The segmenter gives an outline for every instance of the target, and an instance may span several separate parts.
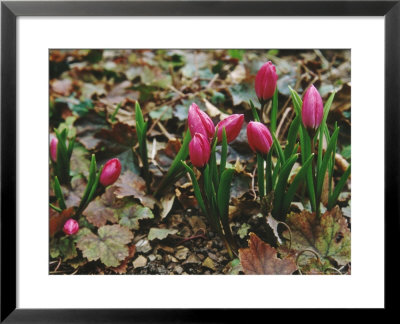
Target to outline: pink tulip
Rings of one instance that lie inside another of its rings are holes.
[[[317,89],[312,85],[306,92],[303,99],[302,112],[302,120],[305,127],[312,129],[317,129],[321,123],[323,118],[323,104],[322,99]]]
[[[270,132],[267,127],[263,124],[259,122],[255,122],[251,121],[247,126],[247,132],[248,142],[252,150],[259,153],[266,154],[268,153],[273,143],[273,140]]]
[[[102,172],[100,176],[100,183],[105,187],[110,185],[114,183],[118,178],[121,172],[121,164],[119,160],[120,159],[114,158],[108,161],[107,161],[103,168]]]
[[[51,158],[55,163],[57,160],[57,151],[58,139],[55,137],[54,136],[51,140],[50,145],[50,154]]]
[[[256,76],[255,83],[255,91],[257,96],[260,101],[264,101],[270,99],[274,94],[276,88],[278,76],[277,77],[276,69],[272,62],[269,61],[263,65],[258,72]]]
[[[79,225],[77,221],[71,218],[65,222],[63,229],[63,232],[68,235],[72,235],[78,232],[79,228]]]
[[[218,142],[222,142],[222,133],[224,126],[226,131],[227,141],[228,143],[232,142],[239,134],[244,120],[244,115],[242,114],[233,114],[218,123],[218,135],[217,133],[218,138]]]
[[[210,148],[210,144],[208,140],[203,134],[199,133],[195,133],[192,139],[189,144],[189,151],[191,163],[195,166],[199,168],[203,167],[208,161],[210,157],[211,150]]]
[[[193,102],[189,109],[188,118],[188,124],[190,132],[193,138],[195,133],[199,133],[203,135],[208,139],[212,139],[214,135],[215,129],[214,125],[212,121],[208,115],[204,112]]]

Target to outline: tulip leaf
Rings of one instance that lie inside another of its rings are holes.
[[[204,215],[207,215],[207,211],[204,202],[199,185],[195,175],[194,172],[191,167],[190,167],[183,161],[181,161],[182,164],[189,174],[191,178],[195,195],[195,196]]]
[[[307,171],[311,164],[314,156],[313,153],[306,161],[303,165],[300,170],[295,177],[293,181],[290,185],[287,191],[283,200],[282,215],[286,215],[290,207],[290,205],[299,186],[304,180],[306,176]]]
[[[273,132],[273,134],[276,130],[277,117],[278,105],[278,88],[276,88],[272,99],[272,105],[270,121],[271,125],[271,132]]]
[[[94,154],[92,154],[91,162],[90,164],[88,181],[86,187],[76,214],[78,215],[82,212],[89,202],[88,199],[89,196],[93,185],[96,179],[96,172],[97,168],[96,159]]]
[[[300,116],[296,116],[292,122],[289,128],[287,140],[287,144],[284,151],[285,159],[287,159],[295,152],[294,148],[296,143],[297,135],[298,134],[301,121]]]
[[[278,181],[275,188],[274,195],[274,202],[273,207],[272,214],[275,218],[279,220],[283,220],[284,216],[280,214],[282,206],[286,188],[289,176],[294,164],[297,161],[298,155],[296,154],[291,157],[288,160],[282,167],[280,171]]]
[[[274,186],[274,184],[272,180],[272,150],[270,150],[267,155],[266,161],[265,174],[266,192],[268,194],[269,194]]]
[[[191,135],[189,131],[187,131],[184,137],[181,147],[178,152],[173,161],[167,173],[162,180],[154,195],[157,196],[156,197],[160,195],[165,187],[171,184],[171,182],[176,182],[184,173],[182,172],[184,168],[181,163],[181,161],[185,161],[189,154],[189,144],[191,139]]]
[[[227,140],[226,131],[225,127],[223,127],[222,136],[221,154],[220,167],[220,174],[222,174],[225,169],[226,165],[227,151]]]
[[[98,234],[90,233],[83,236],[78,239],[77,246],[82,252],[83,256],[87,258],[90,261],[95,261],[99,259],[104,264],[109,267],[111,266],[115,267],[119,265],[121,261],[125,259],[129,254],[129,249],[127,245],[132,241],[133,235],[131,231],[125,227],[118,225],[106,225],[98,228]]]
[[[323,158],[320,169],[318,169],[317,180],[317,188],[316,193],[318,198],[321,196],[323,183],[328,163],[331,159],[331,154],[335,154],[336,153],[332,150],[336,147],[336,143],[339,131],[339,128],[337,128],[332,135],[332,136],[329,143]]]
[[[300,116],[301,116],[302,102],[301,98],[300,97],[296,91],[294,90],[289,86],[289,87],[291,94],[293,105],[297,115]]]
[[[265,193],[265,189],[264,184],[265,180],[264,177],[265,173],[264,166],[264,160],[261,154],[259,153],[257,153],[257,168],[258,182],[259,192],[260,198],[264,197]]]
[[[217,198],[219,214],[220,214],[221,220],[223,224],[228,222],[228,214],[230,195],[231,184],[233,175],[235,171],[233,168],[228,168],[230,169],[225,169],[221,176],[220,184],[218,188]]]
[[[272,134],[274,141],[274,143],[273,143],[279,158],[282,164],[282,166],[285,162],[285,156],[282,149],[280,143],[279,145],[279,141],[273,131],[271,134]]]
[[[60,184],[60,183],[57,176],[55,176],[54,187],[54,191],[56,196],[59,203],[59,205],[62,210],[66,209],[66,206],[64,198]]]
[[[334,205],[335,205],[340,193],[344,186],[350,174],[351,170],[351,165],[349,165],[349,166],[344,173],[336,186],[332,194],[333,195],[330,195],[328,203],[328,210],[332,209]]]
[[[260,119],[257,112],[256,108],[253,103],[251,99],[250,102],[249,100],[251,108],[253,115],[253,117],[255,121],[260,122]]]

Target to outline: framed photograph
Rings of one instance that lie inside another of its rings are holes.
[[[398,231],[398,158],[400,23],[400,2],[396,1],[213,1],[36,2],[4,1],[1,6],[1,165],[1,321],[10,322],[186,322],[234,320],[238,310],[279,308],[390,308],[393,302],[387,296],[394,276],[388,255]]]

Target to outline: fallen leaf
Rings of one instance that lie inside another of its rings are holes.
[[[340,265],[344,265],[350,262],[351,258],[351,251],[350,230],[348,227],[347,221],[342,215],[339,207],[337,206],[330,211],[326,211],[319,220],[314,214],[304,210],[300,213],[292,213],[288,216],[287,221],[292,233],[292,241],[291,245],[293,249],[300,251],[307,249],[312,249],[316,252],[323,258],[332,258]],[[284,231],[284,237],[288,239],[289,235],[288,231]]]
[[[78,240],[77,246],[82,252],[84,257],[85,257],[90,261],[102,260],[100,261],[107,266],[111,266],[116,267],[120,265],[120,262],[129,256],[129,249],[127,244],[131,242],[133,238],[133,234],[126,228],[119,225],[106,225],[98,229],[98,235],[91,233],[85,235]]]
[[[249,224],[245,223],[243,223],[239,229],[237,233],[241,239],[245,238],[247,236],[248,232],[248,230],[252,227]]]
[[[163,219],[168,215],[171,210],[176,197],[175,194],[171,193],[166,195],[161,198],[161,202],[162,210],[160,214],[161,219]]]
[[[131,245],[130,247],[129,245],[129,254],[121,263],[118,267],[110,267],[110,271],[111,270],[116,273],[121,274],[125,274],[127,270],[127,266],[130,260],[134,257],[136,250],[136,249],[135,245]]]
[[[216,270],[215,264],[214,263],[210,257],[208,257],[203,261],[202,266],[210,269],[214,271]]]
[[[168,235],[172,234],[176,234],[178,231],[179,230],[171,229],[165,229],[155,228],[151,228],[148,235],[148,239],[151,241],[155,239],[161,240],[165,239]]]
[[[249,248],[243,248],[239,249],[239,257],[245,274],[271,274],[288,275],[293,273],[297,268],[294,260],[291,256],[284,259],[278,258],[276,250],[268,244],[264,242],[254,233],[250,233]]]
[[[59,213],[50,208],[50,212],[49,227],[50,237],[52,237],[57,233],[62,230],[63,227],[66,221],[73,216],[74,212],[74,208],[71,207]]]
[[[122,174],[114,185],[116,187],[115,194],[117,198],[123,198],[128,196],[132,196],[140,200],[143,205],[152,209],[154,208],[155,200],[152,196],[148,196],[145,191],[146,187],[145,180],[139,176],[128,170],[123,174]]]

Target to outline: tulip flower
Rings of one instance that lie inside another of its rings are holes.
[[[264,101],[269,99],[273,97],[276,88],[278,76],[277,77],[276,69],[272,62],[269,61],[263,65],[258,72],[256,76],[255,83],[255,91],[257,96],[260,101]]]
[[[311,129],[317,129],[321,123],[323,118],[324,111],[323,110],[323,104],[322,99],[317,89],[312,85],[306,92],[303,99],[302,112],[302,120],[305,127]]]
[[[222,133],[224,127],[225,129],[228,143],[232,142],[239,134],[244,120],[244,115],[242,114],[233,114],[218,123],[218,142],[222,142]]]
[[[102,172],[100,176],[100,183],[105,187],[110,185],[114,183],[118,178],[121,172],[121,164],[119,160],[120,159],[115,158],[108,161],[107,161],[102,170]]]
[[[212,139],[215,131],[215,128],[213,123],[209,116],[204,112],[200,110],[200,108],[193,102],[189,109],[188,118],[188,126],[192,137],[197,133],[204,135],[208,139]]]
[[[77,233],[79,229],[79,225],[77,221],[71,218],[65,222],[63,229],[63,232],[68,235],[72,235]]]
[[[195,133],[192,139],[189,144],[189,152],[191,163],[195,166],[199,168],[203,167],[208,161],[210,157],[211,150],[210,148],[210,144],[208,140],[203,134],[199,133]]]
[[[57,151],[58,139],[55,137],[51,139],[50,146],[50,154],[51,158],[55,163],[57,160]]]
[[[266,154],[268,153],[273,143],[273,140],[270,132],[267,127],[263,124],[259,122],[253,122],[253,121],[248,124],[247,128],[247,132],[248,142],[252,150],[257,153]]]

